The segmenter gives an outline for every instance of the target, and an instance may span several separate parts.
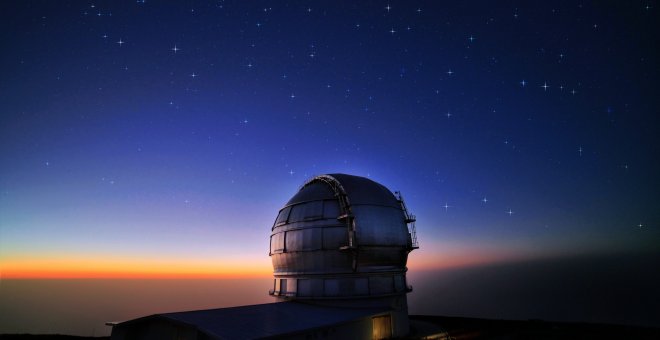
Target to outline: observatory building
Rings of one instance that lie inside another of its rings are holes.
[[[175,339],[322,338],[382,339],[406,337],[410,329],[406,294],[412,290],[406,280],[408,254],[418,247],[414,223],[416,218],[408,212],[402,196],[367,178],[343,174],[319,175],[307,181],[279,212],[271,229],[269,254],[272,260],[274,273],[273,287],[268,293],[282,302],[267,304],[153,315],[129,321],[113,324],[112,339]]]
[[[343,174],[320,175],[306,182],[280,211],[272,229],[270,249],[275,278],[271,295],[313,304],[351,308],[390,308],[392,313],[379,319],[374,319],[373,327],[380,329],[379,333],[396,337],[407,335],[409,327],[406,294],[411,288],[406,281],[406,265],[409,252],[417,248],[414,223],[416,218],[409,214],[400,194],[394,194],[380,184],[366,178]]]

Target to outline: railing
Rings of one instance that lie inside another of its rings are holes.
[[[408,222],[408,226],[409,232],[411,236],[411,245],[413,249],[418,249],[419,247],[418,241],[417,239],[415,221],[415,216],[411,214],[412,218],[411,222]]]
[[[395,194],[399,202],[404,213],[405,218],[405,222],[407,225],[410,238],[410,250],[418,249],[419,247],[416,232],[416,227],[415,225],[416,219],[415,215],[410,214],[407,208],[401,193],[397,191]]]

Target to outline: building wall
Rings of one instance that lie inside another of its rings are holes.
[[[400,337],[401,321],[400,315],[395,312],[391,312],[362,318],[343,323],[270,337],[270,339],[298,339],[302,340],[315,339],[385,339],[389,334],[393,337]],[[146,319],[123,325],[118,325],[113,328],[111,340],[205,340],[210,338],[204,334],[199,332],[195,328],[185,326],[163,319]],[[405,325],[408,326],[408,319],[406,314]],[[255,320],[256,324],[260,320]],[[407,330],[403,335],[407,334]]]
[[[368,317],[349,322],[325,327],[302,331],[297,333],[272,337],[272,339],[289,339],[298,340],[321,339],[372,339],[372,317]]]

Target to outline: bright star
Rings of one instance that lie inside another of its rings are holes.
[[[446,72],[446,73],[451,76],[454,72],[450,69]]]
[[[548,89],[549,87],[547,84],[547,82],[543,82],[545,83],[540,87],[544,88],[544,91],[547,91],[547,87]]]
[[[524,79],[520,82],[520,83],[522,87],[525,87],[527,83]]]
[[[125,43],[120,37],[119,41],[116,42],[120,45],[120,46]]]
[[[489,202],[488,201],[486,197],[484,197],[481,201],[485,203]]]
[[[197,77],[198,75],[193,72],[190,76],[193,78]]]
[[[506,212],[506,213],[510,215],[510,216],[515,213],[510,209]]]
[[[175,43],[175,46],[170,50],[174,51],[175,54],[180,50],[176,45]]]
[[[441,207],[444,207],[446,210],[447,213],[449,207],[452,207],[447,204],[449,203],[445,203],[445,205]]]

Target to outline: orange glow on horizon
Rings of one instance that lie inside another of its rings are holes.
[[[3,259],[0,266],[0,279],[62,279],[83,278],[150,279],[188,278],[192,279],[213,278],[244,278],[267,277],[272,276],[272,268],[269,262],[253,264],[235,261],[229,263],[201,262],[194,261],[138,260],[127,261],[122,259],[106,260],[100,259],[38,258],[22,258],[10,260]]]
[[[208,258],[200,259],[188,257],[184,258],[155,258],[124,254],[96,254],[92,255],[76,254],[23,254],[11,256],[0,257],[0,279],[83,279],[88,278],[111,279],[195,279],[250,278],[272,278],[272,267],[270,259],[266,256],[253,257],[245,256],[229,258]],[[418,271],[441,270],[515,261],[541,255],[522,252],[520,250],[462,244],[457,242],[447,242],[428,245],[410,254],[407,265],[409,271]]]

